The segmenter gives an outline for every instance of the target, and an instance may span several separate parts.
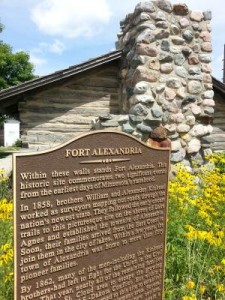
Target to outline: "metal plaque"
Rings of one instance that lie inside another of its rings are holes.
[[[159,149],[151,148],[129,135],[120,132],[96,131],[80,137],[56,149],[32,154],[14,154],[15,246],[15,300],[49,300],[53,299],[74,300],[107,300],[111,299],[124,300],[162,299],[164,274],[168,178],[170,149]]]

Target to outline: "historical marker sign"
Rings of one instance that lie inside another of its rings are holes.
[[[130,136],[119,132],[97,131],[81,137],[57,149],[48,152],[24,155],[26,154],[14,155],[15,213],[15,300],[26,300],[35,299],[42,300],[57,299],[72,300],[77,299],[82,300],[137,299],[162,299],[164,268],[165,242],[167,206],[167,193],[169,162],[169,149],[152,149]]]

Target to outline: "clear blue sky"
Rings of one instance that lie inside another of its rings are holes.
[[[0,0],[0,20],[5,26],[4,32],[0,34],[0,39],[9,44],[13,47],[14,52],[22,50],[30,54],[31,61],[35,66],[35,73],[41,76],[57,71],[82,62],[115,49],[115,42],[117,38],[117,34],[120,30],[120,22],[128,13],[133,12],[136,4],[141,1],[135,0]],[[212,10],[212,36],[213,52],[212,73],[217,79],[221,80],[223,75],[223,57],[225,38],[225,14],[224,1],[220,0],[183,0],[182,3],[186,3],[191,10],[203,11],[208,10]],[[173,0],[172,4],[181,2]]]

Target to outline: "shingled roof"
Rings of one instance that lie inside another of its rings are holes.
[[[220,81],[217,79],[213,77],[212,76],[213,82],[213,87],[214,91],[220,94],[221,94],[221,96],[225,97],[225,84]]]
[[[38,88],[46,86],[50,84],[55,83],[64,79],[68,78],[72,76],[86,71],[105,64],[116,60],[121,58],[122,54],[122,50],[117,50],[108,53],[104,55],[99,56],[84,62],[59,71],[53,73],[45,76],[40,77],[12,87],[0,91],[0,106],[7,104],[5,103],[11,104],[11,100],[17,98],[23,94],[27,92],[32,91]]]

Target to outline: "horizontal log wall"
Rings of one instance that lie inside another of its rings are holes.
[[[225,151],[225,99],[218,94],[215,94],[214,101],[215,99],[215,111],[213,123],[213,132],[210,136],[210,140],[212,149],[214,151]]]
[[[82,133],[92,130],[92,120],[100,116],[111,114],[117,114],[120,112],[119,99],[119,92],[118,69],[116,65],[109,64],[107,67],[98,67],[93,71],[89,71],[73,78],[62,84],[31,95],[25,99],[26,101],[20,103],[19,107],[21,123],[22,137],[23,143],[28,143],[30,148],[34,148],[38,150],[50,148],[65,142]]]

